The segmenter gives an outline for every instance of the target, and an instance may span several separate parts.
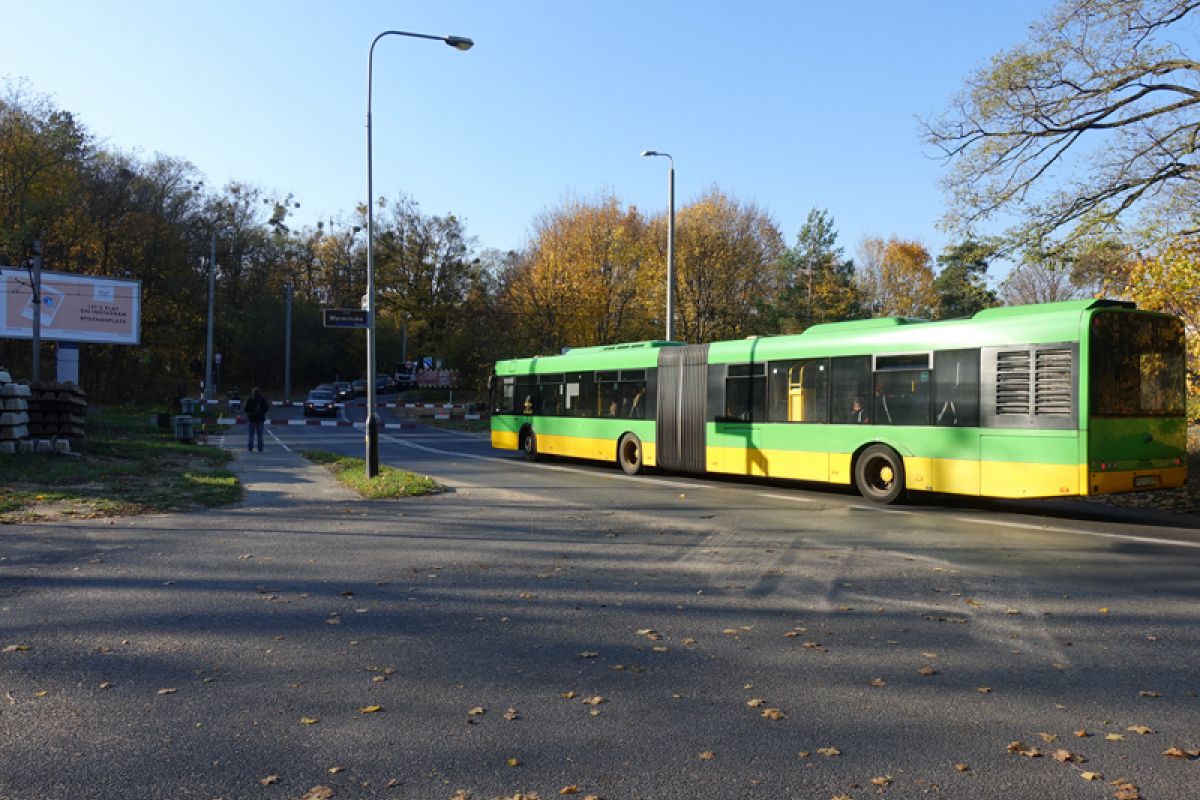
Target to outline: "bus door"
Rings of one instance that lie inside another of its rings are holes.
[[[664,469],[685,472],[703,473],[706,467],[706,434],[708,369],[707,364],[708,344],[663,348],[659,351],[657,393],[656,436],[656,465]]]

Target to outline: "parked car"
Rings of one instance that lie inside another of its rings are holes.
[[[351,383],[343,381],[334,381],[333,384],[336,398],[340,402],[350,399],[354,396],[353,388]]]
[[[326,389],[315,389],[308,394],[304,403],[303,412],[305,417],[312,416],[337,416],[336,398],[332,390]]]
[[[376,394],[388,394],[396,392],[396,386],[394,381],[389,375],[376,375]]]
[[[354,397],[361,397],[367,395],[367,381],[364,379],[356,379],[351,383]]]

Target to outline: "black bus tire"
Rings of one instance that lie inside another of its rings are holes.
[[[629,475],[637,475],[643,471],[643,449],[639,437],[631,433],[626,433],[620,439],[617,446],[617,460],[624,472]]]
[[[521,448],[524,453],[526,460],[532,462],[538,460],[539,456],[536,435],[531,428],[526,427],[522,432],[521,437]]]
[[[905,494],[905,474],[903,460],[891,447],[876,444],[866,448],[856,460],[854,473],[856,486],[863,497],[876,503],[889,504],[902,500]]]

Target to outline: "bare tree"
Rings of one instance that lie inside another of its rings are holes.
[[[943,181],[954,206],[946,220],[947,228],[969,236],[979,224],[1001,215],[1019,220],[1007,237],[1011,247],[1038,245],[1049,235],[1066,230],[1068,239],[1110,228],[1125,211],[1150,203],[1185,210],[1177,227],[1194,232],[1200,228],[1196,207],[1200,196],[1200,64],[1188,56],[1183,43],[1194,45],[1195,12],[1200,0],[1062,0],[1031,32],[1028,42],[994,56],[990,63],[969,76],[945,115],[923,122],[925,136],[954,168]]]

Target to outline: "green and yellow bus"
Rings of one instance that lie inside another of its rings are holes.
[[[881,318],[814,325],[802,333],[693,345],[654,341],[575,349],[562,354],[497,362],[492,380],[492,447],[523,451],[530,460],[545,454],[616,462],[630,475],[650,466],[671,472],[728,474],[855,485],[864,497],[886,504],[900,500],[908,490],[1007,498],[1081,496],[1182,486],[1186,479],[1185,349],[1183,323],[1173,316],[1137,310],[1132,303],[1105,299],[986,309],[969,318],[932,322],[907,318]]]

